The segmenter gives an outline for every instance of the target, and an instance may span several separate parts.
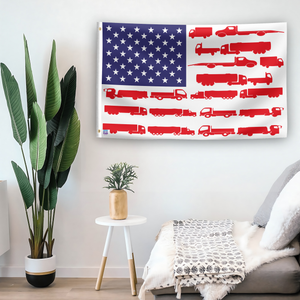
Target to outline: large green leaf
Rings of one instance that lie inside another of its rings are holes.
[[[39,192],[40,204],[44,206],[42,207],[46,210],[51,210],[55,208],[57,202],[58,190],[56,186],[56,182],[55,177],[53,172],[52,172],[49,186],[45,189],[44,189],[43,185],[40,185],[39,188]],[[44,196],[44,200],[43,198]]]
[[[64,185],[67,180],[70,170],[71,167],[66,170],[62,172],[58,172],[57,177],[57,187],[60,188]]]
[[[53,42],[51,56],[49,69],[48,74],[47,86],[46,93],[45,114],[45,117],[47,121],[52,119],[57,113],[59,110],[61,103],[61,96],[60,83],[57,69],[56,60],[56,45],[54,40]]]
[[[31,117],[30,143],[30,156],[33,169],[39,170],[43,167],[46,155],[47,144],[47,140],[46,123],[44,116],[40,108],[37,103],[33,103]]]
[[[30,59],[29,54],[28,45],[25,36],[23,36],[24,40],[25,58],[25,64],[26,84],[27,102],[28,116],[28,120],[31,116],[32,104],[35,102],[37,102],[37,98],[35,86],[33,77]]]
[[[61,81],[61,88],[62,102],[60,110],[58,114],[59,118],[59,123],[56,136],[55,146],[59,145],[65,137],[69,122],[72,115],[75,104],[76,84],[76,69],[72,66],[68,71],[65,76]]]
[[[65,139],[60,145],[56,147],[53,165],[53,168],[56,174],[59,172],[63,172],[69,168],[73,162],[76,156],[78,149],[80,137],[80,123],[75,107],[67,130]]]
[[[24,113],[22,106],[19,88],[17,82],[5,64],[1,63],[0,65],[1,69],[1,74],[3,87],[7,103],[7,105],[10,115],[14,139],[21,145],[26,141],[27,135],[27,131],[25,118]]]
[[[23,201],[24,199],[25,206],[27,209],[31,207],[34,201],[34,194],[33,189],[26,175],[22,169],[14,162],[12,160],[12,164],[18,183],[22,195]]]

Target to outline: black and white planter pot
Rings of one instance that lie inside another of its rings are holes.
[[[26,278],[28,282],[29,283],[35,287],[46,287],[50,285],[54,280],[55,279],[56,267],[56,257],[54,254],[53,256],[48,258],[44,255],[44,258],[40,259],[33,259],[28,256],[25,257],[25,268]]]

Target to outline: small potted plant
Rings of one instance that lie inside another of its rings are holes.
[[[115,220],[119,220],[126,219],[128,215],[127,194],[126,190],[130,190],[128,191],[135,192],[128,186],[133,184],[133,180],[138,178],[133,168],[137,168],[137,166],[130,165],[120,162],[122,163],[117,163],[113,164],[106,169],[112,174],[109,176],[107,176],[103,179],[109,184],[103,188],[113,189],[109,195],[109,203],[110,217]]]

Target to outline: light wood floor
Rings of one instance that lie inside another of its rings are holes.
[[[84,278],[56,278],[54,282],[48,288],[35,288],[28,284],[25,278],[0,278],[0,300],[66,300],[64,299],[71,300],[92,300],[96,299],[105,300],[138,300],[138,296],[131,296],[130,282],[128,278],[116,279],[109,279],[105,278],[103,279],[100,291],[95,291],[94,286],[95,288],[96,279]],[[153,300],[154,298],[151,293],[146,293],[146,300]],[[142,279],[138,279],[137,290],[139,290],[142,283]]]

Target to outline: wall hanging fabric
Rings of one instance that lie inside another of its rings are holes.
[[[228,25],[169,25],[116,23],[99,23],[98,62],[98,110],[98,137],[119,138],[190,139],[194,140],[225,139],[282,138],[287,136],[287,102],[286,79],[287,47],[287,23]]]

